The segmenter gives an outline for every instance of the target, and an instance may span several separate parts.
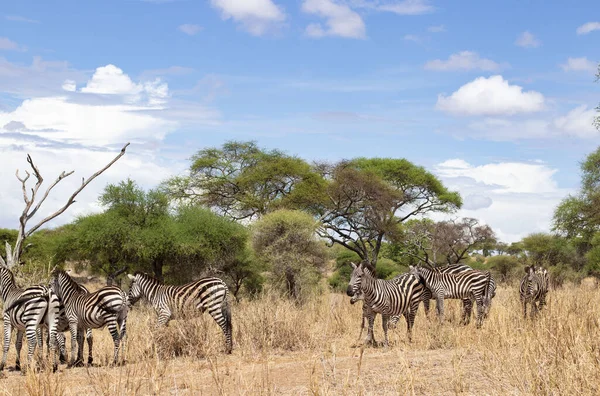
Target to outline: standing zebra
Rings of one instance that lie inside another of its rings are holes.
[[[475,300],[477,304],[477,328],[481,327],[486,307],[491,299],[490,288],[491,273],[488,271],[468,271],[457,274],[440,273],[432,268],[423,266],[417,267],[411,267],[410,273],[420,278],[431,292],[437,303],[437,310],[439,318],[443,323],[444,311],[444,299],[446,298]]]
[[[385,280],[374,278],[369,268],[363,263],[357,265],[351,262],[353,270],[347,290],[347,295],[353,297],[350,302],[353,303],[362,295],[365,304],[369,306],[372,311],[382,315],[382,323],[385,337],[384,345],[388,347],[388,321],[391,316],[395,316],[404,315],[407,322],[407,334],[409,341],[412,341],[412,329],[417,309],[422,297],[422,293],[423,289],[418,278],[410,275],[400,278],[397,283],[395,280]],[[374,315],[369,317],[369,327],[367,337],[365,343],[371,342],[373,337],[373,327]]]
[[[191,283],[179,286],[166,285],[149,275],[138,271],[134,275],[127,274],[132,281],[129,293],[129,299],[132,305],[143,297],[151,303],[158,315],[158,324],[165,327],[170,320],[187,309],[194,308],[203,312],[207,310],[221,328],[226,338],[226,353],[232,353],[232,327],[231,314],[228,295],[229,291],[224,281],[215,277],[206,277]]]
[[[44,323],[46,323],[49,329],[55,331],[56,325],[53,310],[49,310],[49,295],[48,288],[41,286],[34,286],[26,289],[22,289],[17,286],[12,272],[5,265],[0,265],[0,295],[4,303],[3,316],[4,337],[2,361],[0,363],[0,371],[5,367],[7,355],[9,349],[11,333],[13,327],[17,330],[16,341],[15,345],[17,354],[15,368],[21,370],[20,357],[20,353],[22,345],[23,333],[25,333],[28,344],[28,363],[31,363],[36,346],[36,332],[38,327]],[[9,311],[9,307],[14,308]],[[53,341],[52,348],[55,345]]]
[[[548,285],[549,281],[548,276],[548,272],[545,268],[539,267],[536,269],[534,265],[530,267],[525,267],[526,274],[522,279],[520,285],[520,298],[523,308],[523,317],[526,318],[527,314],[527,304],[530,303],[532,307],[531,310],[531,317],[533,318],[537,313],[546,303],[546,297],[548,290]]]
[[[51,286],[64,305],[71,335],[71,356],[70,367],[76,363],[76,349],[78,346],[78,357],[83,355],[83,332],[87,329],[99,328],[107,326],[114,342],[114,364],[118,364],[118,356],[120,343],[126,336],[126,322],[128,310],[128,302],[127,295],[120,288],[113,286],[106,286],[92,293],[87,293],[63,270],[54,270],[52,274]]]
[[[32,342],[31,333],[32,325],[39,321],[35,328],[35,332],[34,336],[39,334],[42,329],[42,326],[48,329],[48,354],[49,358],[53,359],[53,371],[56,371],[58,366],[56,353],[57,333],[57,326],[59,319],[61,303],[57,295],[53,293],[50,288],[42,285],[38,285],[25,289],[19,298],[9,306],[5,306],[4,313],[5,343],[7,351],[10,338],[10,325],[19,329],[25,329],[28,341],[28,345],[30,352],[32,347],[35,349],[35,337]],[[22,337],[17,336],[17,369],[20,368],[19,356],[22,342]],[[2,368],[4,367],[5,359],[5,354],[3,357]],[[29,356],[29,363],[31,363],[31,356]]]

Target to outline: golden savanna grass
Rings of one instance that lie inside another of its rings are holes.
[[[462,327],[458,322],[460,307],[459,301],[446,301],[446,322],[442,325],[426,319],[421,307],[416,320],[413,344],[407,344],[405,322],[401,320],[398,329],[391,332],[389,349],[355,347],[362,309],[359,304],[352,306],[345,295],[331,293],[315,298],[301,307],[274,295],[265,295],[255,301],[244,301],[233,305],[234,335],[234,351],[232,355],[224,355],[224,338],[219,328],[207,314],[190,322],[172,321],[168,329],[155,329],[156,317],[150,307],[136,306],[130,314],[128,322],[127,365],[111,368],[112,342],[106,329],[94,331],[95,367],[68,369],[62,364],[58,373],[29,371],[26,375],[8,371],[0,381],[0,392],[12,395],[77,395],[86,394],[109,395],[273,395],[277,394],[354,395],[420,394],[425,395],[465,394],[490,395],[522,394],[583,395],[600,394],[600,348],[599,339],[600,289],[568,286],[550,293],[548,305],[536,321],[523,320],[516,287],[499,287],[489,318],[478,331],[473,324]],[[378,319],[375,334],[379,341],[383,336]],[[14,349],[11,345],[8,365],[14,365]]]

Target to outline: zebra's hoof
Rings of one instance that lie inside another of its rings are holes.
[[[88,357],[88,365],[91,366],[93,365],[93,359],[92,357]]]

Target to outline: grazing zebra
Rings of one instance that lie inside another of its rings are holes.
[[[405,315],[407,323],[407,333],[409,341],[412,341],[412,328],[420,300],[421,301],[423,288],[418,278],[409,274],[396,280],[384,280],[373,277],[371,270],[362,263],[358,265],[352,263],[353,270],[346,294],[352,298],[351,303],[355,302],[362,296],[365,305],[369,306],[372,311],[382,315],[382,323],[385,337],[384,345],[388,347],[388,321],[391,316]],[[370,315],[368,333],[365,343],[372,342],[373,336],[373,327],[374,315]]]
[[[71,335],[71,360],[68,367],[73,366],[76,362],[76,348],[78,347],[77,357],[81,357],[83,353],[83,332],[87,329],[107,327],[112,337],[114,345],[114,364],[118,364],[118,356],[120,343],[126,336],[126,322],[129,304],[126,293],[116,286],[106,286],[92,293],[87,293],[63,270],[53,270],[51,281],[51,287],[63,303]]]
[[[229,291],[224,281],[215,277],[206,277],[191,283],[179,286],[166,285],[149,275],[141,272],[137,272],[133,275],[127,274],[132,281],[129,293],[129,299],[132,305],[142,297],[149,301],[157,313],[159,326],[166,326],[170,320],[187,309],[195,308],[203,313],[206,309],[221,328],[226,338],[226,353],[232,353],[232,322],[228,296]]]
[[[17,354],[15,368],[21,370],[20,357],[20,353],[22,345],[23,333],[25,333],[28,344],[28,362],[30,364],[36,347],[36,332],[38,327],[44,323],[46,323],[49,329],[55,329],[56,325],[53,310],[49,310],[50,295],[47,287],[41,286],[34,286],[26,289],[22,289],[17,286],[13,274],[7,267],[0,265],[0,295],[4,303],[3,318],[4,332],[3,355],[0,365],[0,371],[5,367],[7,355],[9,349],[11,332],[13,327],[17,330],[16,342],[15,344]],[[8,307],[15,308],[8,311]],[[51,346],[54,347],[54,341]]]
[[[537,313],[546,303],[546,297],[548,290],[548,285],[549,281],[548,276],[548,272],[545,268],[532,266],[530,267],[525,267],[526,274],[521,281],[520,286],[520,298],[523,308],[523,315],[525,319],[527,315],[527,304],[530,303],[532,307],[531,310],[531,317],[533,318]]]
[[[485,306],[488,305],[491,298],[490,287],[491,273],[488,271],[468,271],[457,274],[440,273],[432,268],[423,266],[417,267],[410,266],[410,273],[420,278],[431,292],[437,303],[437,310],[440,321],[443,321],[444,313],[444,299],[447,298],[476,300],[477,306],[477,328],[481,327],[485,311]]]

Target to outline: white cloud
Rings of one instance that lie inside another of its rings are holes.
[[[524,31],[517,39],[516,38],[515,45],[525,48],[534,48],[538,47],[542,44],[540,40],[536,38],[533,34],[528,31]]]
[[[593,125],[593,119],[596,114],[595,110],[585,105],[581,105],[571,110],[566,114],[561,116],[556,116],[543,119],[530,119],[513,121],[505,119],[489,118],[472,122],[467,126],[467,131],[471,131],[470,135],[480,138],[487,138],[492,140],[505,141],[531,139],[558,139],[567,137],[581,139],[592,139],[600,137],[600,132]]]
[[[571,71],[596,72],[597,64],[587,59],[587,57],[582,57],[578,58],[569,58],[565,64],[559,66],[565,71]]]
[[[183,24],[178,27],[178,30],[186,34],[191,36],[195,35],[202,30],[202,27],[198,25],[194,24]]]
[[[427,31],[434,33],[439,33],[447,31],[444,25],[435,25],[437,26],[432,26],[428,27]]]
[[[20,49],[19,45],[15,42],[5,37],[0,37],[0,50],[18,50]]]
[[[435,7],[432,6],[428,0],[415,0],[387,1],[378,0],[370,1],[364,0],[360,1],[353,1],[356,5],[358,7],[366,8],[384,12],[391,12],[400,15],[418,15],[430,13],[435,11]]]
[[[461,159],[452,159],[437,165],[434,171],[450,189],[458,190],[465,199],[464,207],[452,217],[473,217],[492,227],[501,240],[508,242],[516,241],[533,232],[549,231],[554,208],[569,191],[559,188],[554,177],[557,171],[542,163],[514,162],[500,162],[474,166]]]
[[[523,91],[522,87],[515,85],[511,85],[499,75],[495,75],[488,78],[480,77],[464,85],[449,96],[439,94],[436,107],[440,110],[446,112],[459,115],[512,115],[520,113],[527,113],[539,111],[544,108],[544,96],[540,93],[533,91]]]
[[[76,90],[76,82],[73,80],[68,79],[66,80],[65,80],[62,86],[62,89],[69,92],[75,92]]]
[[[481,58],[476,52],[468,51],[463,51],[458,53],[450,55],[449,59],[444,61],[439,59],[427,62],[425,65],[425,69],[443,71],[466,70],[473,70],[494,71],[499,70],[503,67],[501,65],[489,59]]]
[[[36,24],[40,21],[16,15],[8,15],[4,17],[7,20],[17,22],[33,23]]]
[[[420,43],[422,40],[419,36],[412,34],[408,34],[403,37],[403,39],[406,41],[411,41],[416,43]]]
[[[582,25],[577,28],[577,33],[578,35],[582,35],[590,33],[596,30],[600,30],[600,22],[589,22]]]
[[[364,22],[359,14],[354,11],[347,5],[336,2],[332,0],[303,0],[302,9],[305,13],[313,14],[326,19],[326,29],[320,24],[309,24],[305,31],[308,36],[317,38],[327,36],[336,36],[348,38],[364,38],[366,35],[366,30]]]
[[[243,29],[256,36],[260,36],[278,27],[285,21],[286,17],[282,7],[278,6],[271,0],[211,0],[211,5],[221,11],[221,15],[224,20],[232,19],[243,27]]]
[[[595,109],[589,108],[585,105],[582,105],[572,110],[566,115],[555,119],[553,122],[554,127],[568,135],[580,138],[596,138],[600,135],[600,131],[595,128],[593,124],[594,119],[597,114]]]
[[[151,105],[159,105],[164,104],[168,95],[168,85],[164,83],[158,78],[153,81],[141,83],[134,83],[128,75],[123,72],[120,68],[109,64],[109,65],[97,68],[93,76],[81,90],[84,93],[89,93],[109,95],[122,95],[126,97],[130,103],[136,103],[144,101]]]

